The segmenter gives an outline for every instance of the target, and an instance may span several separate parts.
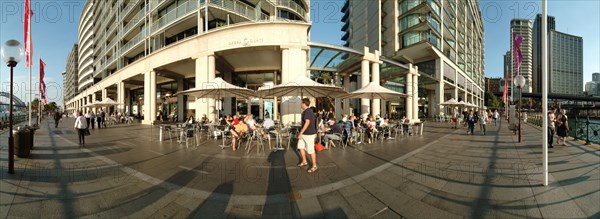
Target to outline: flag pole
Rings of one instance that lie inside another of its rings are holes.
[[[29,72],[29,95],[28,114],[28,124],[31,128],[32,124],[32,93],[33,95],[32,86],[32,71],[33,63],[31,55],[30,56],[31,53],[29,52],[30,59]],[[28,37],[27,35],[28,41],[26,42],[30,45],[28,45],[29,51],[32,51],[31,50],[31,21],[29,17],[28,28]],[[26,16],[30,17],[30,12],[23,12],[28,14]],[[25,10],[32,10],[29,8]]]
[[[542,127],[543,137],[542,147],[543,153],[543,185],[548,187],[548,138],[549,138],[547,129],[548,129],[548,90],[548,62],[547,31],[547,0],[542,0],[542,32],[541,36],[542,40],[542,79],[542,97],[543,129]]]

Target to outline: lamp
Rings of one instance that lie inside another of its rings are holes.
[[[519,96],[518,115],[518,122],[519,120],[518,127],[518,133],[519,135],[518,138],[520,144],[522,141],[522,135],[521,130],[522,132],[521,115],[521,105],[522,93],[522,89],[524,86],[526,81],[524,77],[522,75],[518,75],[514,78],[513,82],[516,87],[519,88]]]
[[[10,92],[9,115],[9,133],[8,141],[9,151],[8,155],[9,167],[8,173],[14,174],[14,147],[13,126],[13,70],[14,68],[22,58],[24,55],[24,49],[20,42],[16,40],[7,40],[2,46],[0,52],[2,59],[7,65],[10,69]]]

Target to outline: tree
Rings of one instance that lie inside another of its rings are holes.
[[[45,105],[44,108],[45,111],[55,111],[59,108],[58,107],[56,102],[50,102],[50,103]]]
[[[502,107],[503,105],[499,98],[492,93],[485,92],[485,100],[486,104],[489,108],[493,108],[497,109]]]

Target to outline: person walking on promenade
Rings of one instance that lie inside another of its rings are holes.
[[[308,166],[306,155],[307,152],[311,157],[312,167],[307,171],[310,173],[316,172],[318,168],[316,157],[315,148],[315,139],[317,131],[316,128],[316,120],[315,115],[310,107],[309,109],[310,101],[307,97],[301,100],[301,107],[303,111],[301,118],[302,124],[302,128],[298,135],[298,144],[297,146],[300,151],[302,161],[298,165],[299,167]]]
[[[468,124],[468,130],[467,134],[473,135],[474,133],[474,125],[476,122],[477,118],[473,111],[471,110],[468,115],[466,121]]]
[[[458,113],[456,109],[453,109],[452,117],[451,118],[452,128],[456,129],[457,128],[458,118]]]
[[[62,116],[60,112],[59,111],[55,111],[54,115],[55,127],[56,128],[58,128],[58,125]]]
[[[482,135],[486,135],[486,127],[488,120],[488,114],[486,110],[482,110],[481,112],[481,116],[479,118],[480,130],[482,133]]]
[[[558,116],[556,119],[556,132],[558,136],[558,144],[564,146],[566,145],[566,138],[569,130],[568,125],[568,121],[566,116],[562,114],[558,114]],[[562,145],[561,142],[561,138],[562,140]]]
[[[493,114],[494,126],[498,125],[497,124],[497,120],[499,119],[499,113],[497,109],[496,109]]]
[[[527,112],[523,112],[523,116],[522,114],[523,118],[523,123],[527,123],[528,117]]]
[[[555,117],[554,110],[549,110],[548,113],[548,128],[547,126],[548,132],[548,148],[553,148],[553,141],[555,129]]]
[[[101,123],[104,127],[104,128],[108,127],[106,125],[106,112],[102,111],[101,112],[101,122],[103,123]]]
[[[102,128],[101,123],[102,125],[102,120],[101,113],[102,115],[102,110],[100,110],[96,115],[96,119],[98,128],[100,129]]]
[[[81,111],[78,111],[76,121],[75,119],[74,129],[78,130],[79,145],[85,145],[85,133],[88,126],[87,126],[86,122],[90,121],[89,120],[83,116]]]
[[[85,114],[86,128],[89,128],[90,126],[91,121],[92,117],[92,115],[91,111],[87,111],[89,112]],[[79,116],[78,114],[77,116]]]

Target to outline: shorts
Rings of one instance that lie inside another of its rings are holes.
[[[308,154],[314,154],[315,152],[315,141],[316,135],[315,134],[311,135],[302,135],[302,139],[298,139],[298,146],[297,144],[298,149],[302,149],[306,150]]]

